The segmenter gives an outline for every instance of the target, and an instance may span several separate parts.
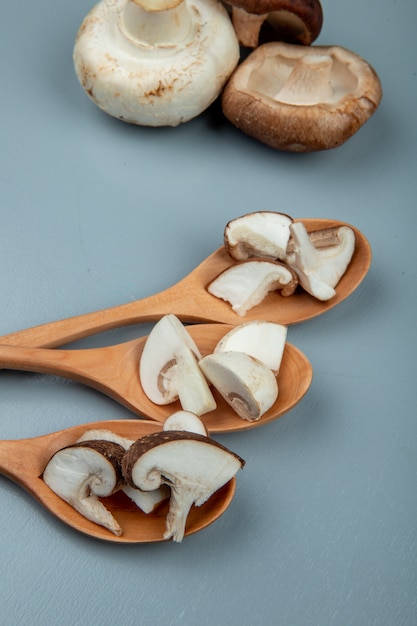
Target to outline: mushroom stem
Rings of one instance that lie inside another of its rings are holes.
[[[122,33],[131,41],[137,45],[149,46],[174,45],[186,40],[190,33],[192,23],[186,3],[181,0],[177,2],[147,2],[143,0],[128,0],[122,12],[119,21],[119,27]]]
[[[297,274],[301,285],[307,292],[320,300],[327,301],[336,294],[335,288],[350,263],[355,247],[355,233],[349,226],[342,226],[338,229],[337,244],[327,248],[316,248],[310,239],[305,227],[300,221],[289,226],[294,244],[294,250],[287,256],[287,261]]]
[[[232,9],[232,21],[236,34],[241,45],[245,47],[253,48],[257,47],[258,43],[260,30],[268,14],[260,14],[262,15],[248,13],[245,9],[233,6]]]
[[[322,102],[327,102],[332,100],[333,94],[331,83],[331,72],[333,63],[330,55],[303,56],[297,60],[287,80],[280,90],[275,94],[275,99],[288,104],[299,105],[313,105]]]
[[[170,9],[174,8],[184,2],[182,0],[131,0],[140,7],[147,11],[154,12],[164,11]]]
[[[121,488],[123,481],[121,471],[121,464],[125,449],[119,444],[106,440],[96,440],[94,441],[84,441],[57,451],[49,461],[42,475],[44,481],[56,494],[89,520],[103,526],[119,537],[122,533],[122,529],[116,520],[98,498],[109,496]]]

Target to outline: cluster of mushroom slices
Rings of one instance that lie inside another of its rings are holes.
[[[282,213],[261,211],[244,215],[231,221],[226,225],[224,233],[224,244],[228,253],[236,263],[217,276],[207,287],[209,293],[230,303],[233,309],[238,315],[243,316],[252,308],[261,302],[269,292],[278,290],[285,297],[293,294],[298,285],[318,300],[326,301],[335,296],[337,285],[349,266],[355,249],[355,232],[348,226],[341,226],[308,232],[302,222],[295,222],[292,217]]]
[[[239,44],[228,13],[218,0],[101,0],[84,19],[77,36],[73,55],[76,74],[86,93],[99,108],[118,119],[134,124],[150,126],[175,126],[200,114],[217,98],[239,60]]]
[[[222,109],[228,120],[245,133],[276,149],[294,152],[307,152],[331,149],[339,146],[355,134],[377,109],[382,97],[381,83],[375,71],[363,58],[341,46],[304,46],[282,42],[271,42],[258,46],[233,73],[222,94]]]
[[[132,441],[106,430],[89,430],[77,442],[56,452],[49,461],[43,473],[43,480],[56,494],[89,520],[106,528],[118,537],[124,531],[99,498],[109,496],[121,489],[145,513],[150,513],[163,501],[169,499],[169,506],[164,537],[180,543],[184,536],[188,514],[192,505],[199,506],[205,503],[212,495],[233,478],[244,465],[243,459],[209,437],[204,425],[197,416],[184,412],[178,412],[167,419],[162,430]]]
[[[285,346],[287,330],[286,326],[266,321],[254,321],[235,327],[223,336],[210,354],[203,356],[186,329],[174,315],[168,314],[156,323],[148,337],[141,356],[139,368],[140,381],[144,392],[151,401],[161,406],[179,400],[182,409],[200,416],[216,409],[217,403],[210,386],[213,386],[238,416],[249,421],[257,421],[273,406],[278,396],[278,385],[276,377],[279,371]]]

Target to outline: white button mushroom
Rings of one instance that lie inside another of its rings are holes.
[[[216,0],[101,0],[85,18],[79,30],[74,49],[74,63],[77,76],[83,88],[96,105],[110,115],[130,123],[150,126],[177,125],[198,115],[216,99],[239,60],[239,45],[229,17],[224,7]]]
[[[228,352],[218,352],[204,357],[200,362],[200,366],[207,378],[220,393],[224,399],[241,418],[250,421],[257,421],[271,408],[278,396],[278,385],[277,380],[270,368],[262,362],[247,354],[234,351]]]
[[[192,432],[206,436],[209,436],[208,430],[202,420],[195,414],[189,411],[180,410],[175,412],[166,418],[163,424],[163,431],[185,431]]]
[[[236,261],[245,260],[251,257],[267,257],[273,259],[285,260],[290,234],[289,226],[293,222],[293,218],[283,213],[268,211],[259,211],[243,215],[228,222],[224,231],[224,245],[229,255]]]
[[[234,351],[246,353],[267,365],[273,372],[275,376],[278,374],[284,352],[287,334],[287,327],[283,325],[263,320],[255,320],[235,327],[222,337],[215,347],[213,353]]]
[[[296,222],[290,226],[292,242],[291,249],[287,256],[287,263],[292,267],[299,277],[299,282],[306,291],[318,299],[324,301],[328,300],[336,294],[335,288],[346,270],[352,258],[355,248],[355,233],[349,226],[340,226],[335,234],[333,231],[333,245],[320,248],[316,237],[316,245],[312,242],[302,222]]]
[[[207,288],[209,293],[230,303],[234,311],[240,316],[244,316],[247,312],[261,302],[270,291],[280,290],[282,296],[286,297],[292,295],[297,287],[298,281],[296,273],[289,267],[277,261],[262,259],[250,259],[246,261],[239,262],[225,270],[210,283]]]
[[[178,399],[183,409],[201,415],[215,409],[217,404],[198,365],[198,361],[201,357],[200,351],[182,323],[174,315],[170,314],[163,317],[155,325],[148,336],[140,359],[139,372],[141,384],[144,392],[151,401],[159,405],[166,405]]]

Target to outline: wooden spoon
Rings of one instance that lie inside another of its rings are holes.
[[[118,521],[123,530],[122,535],[118,537],[105,528],[86,519],[48,488],[42,479],[43,470],[53,454],[60,449],[75,442],[88,429],[106,429],[134,441],[144,435],[161,430],[157,423],[141,420],[120,420],[99,422],[80,425],[43,436],[20,440],[0,440],[0,473],[17,483],[25,489],[48,510],[58,518],[73,528],[83,533],[105,541],[120,543],[139,543],[163,541],[168,502],[163,503],[152,513],[146,514],[136,507],[123,492],[119,492],[108,498],[103,498],[106,507]],[[192,507],[188,517],[185,535],[189,535],[203,529],[221,516],[229,505],[235,492],[236,480],[234,478],[219,490],[201,507]]]
[[[368,271],[371,261],[371,248],[363,234],[355,228],[350,226],[356,233],[356,248],[348,269],[336,288],[336,296],[326,302],[321,302],[308,294],[300,288],[291,297],[283,297],[277,293],[270,293],[262,303],[250,310],[244,318],[240,317],[234,312],[229,304],[209,294],[206,287],[218,274],[234,263],[223,247],[212,254],[187,276],[175,285],[159,293],[140,300],[98,311],[37,326],[19,331],[0,337],[0,344],[42,347],[56,347],[98,333],[119,327],[143,322],[156,321],[169,312],[186,322],[216,322],[236,324],[251,320],[264,319],[287,325],[305,321],[329,310],[347,298],[359,285]],[[343,222],[324,219],[301,219],[308,231],[344,225]]]
[[[139,375],[139,363],[146,337],[110,346],[90,349],[70,350],[57,350],[0,345],[0,368],[29,371],[52,374],[68,378],[92,387],[109,396],[135,413],[153,420],[163,423],[168,416],[180,408],[179,402],[161,406],[155,404],[149,400],[142,390]],[[287,342],[278,376],[279,396],[273,407],[256,422],[248,422],[240,418],[217,393],[213,391],[217,404],[217,409],[201,417],[210,432],[223,432],[243,430],[264,424],[277,418],[287,412],[299,402],[308,390],[312,379],[312,368],[305,354]],[[219,340],[233,327],[229,325],[213,324],[198,324],[187,328],[203,355],[210,354]]]

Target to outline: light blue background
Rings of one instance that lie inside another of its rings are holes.
[[[369,122],[341,148],[324,153],[293,155],[274,151],[248,138],[220,117],[218,106],[179,128],[152,129],[131,127],[102,114],[88,99],[75,79],[71,55],[77,29],[91,5],[80,0],[65,2],[17,0],[3,5],[0,24],[1,93],[0,230],[0,334],[125,302],[157,292],[179,280],[221,244],[224,225],[229,219],[253,210],[279,210],[300,217],[329,217],[353,223],[369,238],[374,255],[370,273],[351,298],[323,316],[289,329],[289,340],[304,351],[314,366],[314,380],[308,395],[289,415],[254,431],[217,437],[247,460],[231,508],[214,525],[179,544],[132,546],[107,545],[77,534],[49,515],[19,487],[1,476],[1,554],[0,625],[104,625],[275,626],[414,626],[417,622],[417,576],[416,265],[417,5],[414,0],[351,0],[347,3],[322,0],[325,22],[318,44],[340,44],[360,54],[376,68],[384,89],[383,103]],[[130,413],[92,390],[54,377],[2,371],[0,375],[0,438],[9,439],[31,437],[89,421],[132,417]],[[142,325],[82,342],[86,346],[132,338],[150,330]]]

